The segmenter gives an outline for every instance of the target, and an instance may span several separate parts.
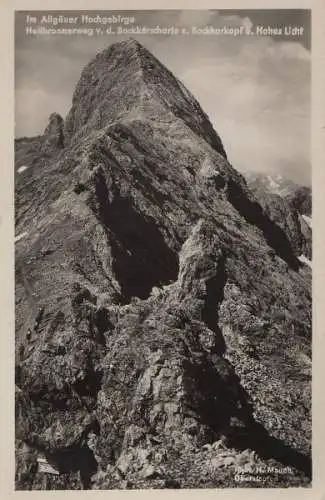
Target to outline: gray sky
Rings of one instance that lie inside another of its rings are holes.
[[[275,172],[302,183],[310,183],[310,77],[311,65],[310,42],[310,19],[308,11],[267,10],[253,11],[150,11],[120,12],[122,16],[131,15],[136,18],[135,24],[150,27],[160,26],[197,27],[250,27],[254,33],[257,26],[283,28],[283,35],[265,36],[198,35],[182,36],[134,36],[168,67],[195,95],[222,139],[230,161],[239,170],[255,170]],[[30,136],[42,133],[52,112],[58,112],[64,117],[69,109],[74,88],[84,66],[96,53],[123,37],[108,35],[101,36],[25,35],[26,12],[16,13],[15,46],[16,136]],[[285,27],[302,27],[304,32],[300,36],[284,35]],[[70,14],[74,16],[83,14],[109,16],[118,12],[75,11]],[[43,15],[69,15],[68,11],[44,11],[31,13],[39,18]]]

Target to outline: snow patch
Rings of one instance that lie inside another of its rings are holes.
[[[18,167],[20,168],[16,171],[19,173],[23,173],[22,172],[28,169],[28,166],[22,165],[24,166]]]
[[[302,215],[302,217],[309,227],[312,228],[312,218],[306,215]]]
[[[24,232],[16,236],[14,242],[15,240],[15,243],[19,241],[26,236],[27,236],[28,233],[26,232]]]
[[[301,262],[307,265],[311,268],[312,268],[312,264],[311,260],[308,259],[305,255],[301,254],[298,258],[300,261]]]

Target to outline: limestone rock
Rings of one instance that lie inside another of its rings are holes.
[[[293,470],[287,485],[304,485],[310,482],[310,393],[311,303],[310,274],[300,262],[286,226],[281,226],[265,211],[242,177],[229,163],[220,139],[196,100],[164,66],[140,44],[131,40],[112,45],[86,66],[77,85],[70,110],[64,124],[54,115],[44,137],[16,141],[16,162],[34,165],[16,178],[16,234],[27,234],[16,242],[16,413],[17,456],[20,449],[28,445],[27,459],[17,459],[17,483],[21,489],[59,489],[172,488],[234,486],[235,459],[244,450],[255,450],[258,463],[290,465]],[[61,475],[44,485],[44,478],[33,467],[37,453],[45,453],[55,463]],[[209,473],[211,455],[227,450],[225,466]],[[64,146],[55,141],[45,147],[46,138],[58,138],[63,130]],[[276,478],[269,478],[268,487],[283,484]],[[209,448],[202,446],[222,442]]]

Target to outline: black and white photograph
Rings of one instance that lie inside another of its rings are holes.
[[[15,227],[15,490],[153,490],[279,488],[312,488],[312,297],[311,10],[304,9],[196,10],[72,10],[16,11],[14,41],[15,153],[14,195]]]

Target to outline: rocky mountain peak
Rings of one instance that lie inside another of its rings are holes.
[[[184,122],[188,127],[205,140],[222,155],[226,156],[221,140],[213,128],[207,116],[203,111],[195,98],[173,74],[152,54],[137,41],[132,39],[115,43],[97,55],[84,69],[74,92],[72,106],[65,122],[65,133],[66,140],[75,142],[81,137],[103,129],[118,120],[127,120],[134,119],[140,115],[144,115],[148,119],[172,120],[176,118]]]
[[[62,120],[54,114],[44,136],[16,141],[16,163],[28,167],[16,175],[16,421],[16,480],[18,489],[212,488],[242,486],[234,481],[239,467],[289,467],[288,474],[266,475],[264,486],[301,486],[311,483],[310,446],[311,305],[310,268],[297,257],[294,218],[282,227],[278,219],[284,212],[281,204],[272,218],[227,159],[220,139],[197,101],[171,72],[141,45],[131,39],[109,46],[85,67],[74,92],[71,109],[64,123],[64,148],[47,147],[47,140],[60,135]],[[48,460],[55,474],[44,477],[44,460]]]

